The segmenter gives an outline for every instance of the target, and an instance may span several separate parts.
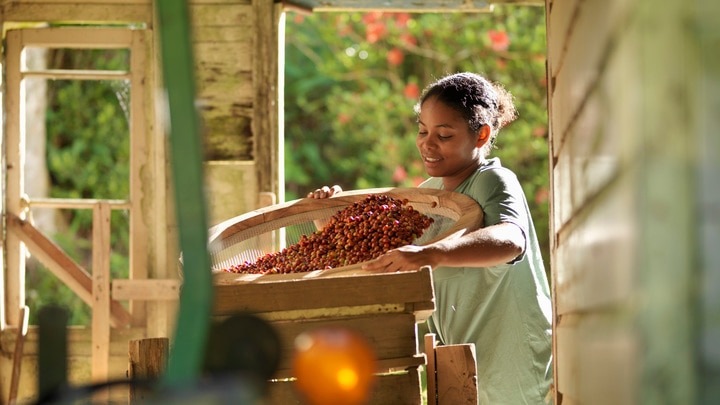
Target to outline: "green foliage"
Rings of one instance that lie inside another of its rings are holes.
[[[48,82],[48,109],[46,113],[47,141],[47,164],[51,180],[50,196],[59,198],[110,199],[127,199],[129,195],[129,178],[130,140],[126,106],[129,98],[128,83],[123,81],[101,81],[60,80]],[[42,306],[52,303],[66,307],[71,313],[70,324],[87,324],[90,319],[90,308],[57,278],[37,263],[30,261],[27,272],[26,289],[27,302],[31,310],[31,320]],[[92,223],[93,215],[91,210],[64,210],[61,215],[68,226],[67,232],[53,237],[54,241],[74,260],[88,270],[92,271]],[[51,52],[49,69],[77,69],[128,70],[130,53],[126,50],[78,50],[61,49]],[[127,277],[129,265],[129,223],[126,212],[113,211],[111,215],[111,271],[114,277]]]
[[[416,124],[413,107],[423,86],[446,74],[461,71],[474,71],[505,85],[515,97],[520,118],[500,132],[495,154],[518,175],[528,197],[547,263],[548,243],[548,213],[547,198],[549,183],[545,70],[545,17],[543,8],[524,6],[497,6],[491,14],[463,13],[429,14],[387,13],[316,13],[308,17],[289,15],[286,28],[285,105],[285,141],[286,191],[288,199],[296,198],[321,185],[339,184],[346,189],[392,186],[412,187],[426,177],[415,147]]]

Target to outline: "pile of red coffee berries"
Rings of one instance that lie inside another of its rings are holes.
[[[296,273],[347,266],[371,260],[392,249],[413,243],[432,224],[433,219],[412,208],[406,199],[402,200],[379,194],[370,194],[366,198],[351,205],[335,214],[323,228],[307,236],[302,234],[299,242],[286,248],[279,252],[267,254],[257,259],[254,263],[248,262],[232,266],[224,271],[235,273],[250,274],[275,274]]]

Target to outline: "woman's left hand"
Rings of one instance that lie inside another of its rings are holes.
[[[405,271],[412,271],[417,270],[424,266],[434,266],[431,252],[425,246],[407,245],[402,247],[395,249],[389,251],[375,259],[367,262],[363,264],[362,269],[372,272],[381,273],[387,273]]]

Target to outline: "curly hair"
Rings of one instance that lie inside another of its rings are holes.
[[[513,121],[517,118],[517,112],[514,105],[513,97],[501,84],[492,82],[475,73],[463,72],[446,76],[427,86],[423,91],[418,102],[415,106],[415,112],[419,115],[422,104],[429,98],[434,98],[451,108],[461,113],[466,121],[471,132],[476,132],[484,125],[491,127],[490,146],[494,145],[499,130]]]

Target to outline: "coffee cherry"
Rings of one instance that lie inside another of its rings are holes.
[[[225,269],[226,272],[249,274],[275,274],[298,273],[322,269],[328,269],[351,265],[371,260],[392,249],[413,243],[433,223],[433,219],[412,208],[407,199],[400,200],[381,194],[370,194],[363,200],[354,203],[332,216],[325,227],[309,235],[302,235],[299,241],[279,252],[267,254],[258,258],[253,262],[248,261]]]

